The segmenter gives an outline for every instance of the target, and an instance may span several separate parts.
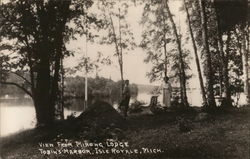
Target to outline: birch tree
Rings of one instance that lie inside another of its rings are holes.
[[[196,67],[197,65],[197,70],[199,78],[201,92],[203,101],[203,104],[206,108],[207,106],[207,101],[205,89],[203,79],[201,70],[199,57],[198,55],[198,51],[194,35],[193,30],[191,24],[190,16],[188,8],[185,0],[183,0],[184,7],[186,12],[187,18],[187,22],[188,26],[191,39],[193,46],[194,53],[195,57]]]
[[[104,23],[104,29],[106,30],[106,34],[102,37],[101,44],[114,45],[115,51],[114,55],[115,57],[116,55],[119,66],[120,71],[120,75],[122,83],[121,89],[123,90],[124,80],[124,54],[129,50],[133,49],[135,46],[133,34],[130,29],[130,27],[126,20],[126,18],[128,11],[129,6],[129,2],[122,1],[106,0],[101,0],[103,1],[99,1],[98,6],[101,12],[101,16]]]
[[[181,94],[181,98],[185,107],[189,106],[187,97],[186,86],[186,80],[185,69],[183,58],[183,52],[181,42],[181,36],[178,34],[176,25],[173,19],[172,13],[171,12],[169,8],[168,1],[169,0],[165,0],[165,5],[167,12],[168,15],[171,23],[173,32],[174,34],[177,47],[179,54],[180,73],[180,77],[181,89],[182,89]]]
[[[205,4],[205,0],[199,0],[200,10],[201,8],[200,13],[202,25],[201,27],[202,29],[202,33],[203,41],[205,52],[206,61],[207,73],[206,77],[207,85],[207,92],[208,106],[209,110],[210,108],[214,108],[216,106],[214,94],[214,87],[213,89],[214,82],[212,66],[212,59],[209,46],[208,36],[207,19],[206,9]]]

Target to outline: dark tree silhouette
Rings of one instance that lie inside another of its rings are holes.
[[[58,0],[12,0],[7,3],[2,4],[0,7],[0,33],[1,45],[9,46],[8,48],[9,52],[4,54],[8,54],[9,59],[5,61],[7,73],[11,71],[16,72],[19,70],[24,70],[29,74],[29,78],[22,77],[27,81],[29,81],[30,85],[29,89],[23,88],[21,84],[9,82],[1,79],[1,84],[11,84],[23,89],[26,93],[32,97],[34,104],[36,113],[37,123],[38,126],[52,124],[54,120],[55,110],[55,106],[59,98],[60,92],[59,87],[59,83],[61,79],[61,59],[71,54],[65,47],[65,42],[72,38],[78,33],[83,34],[85,30],[82,24],[85,23],[98,23],[94,17],[86,16],[87,10],[93,3],[91,0],[68,0],[64,1]],[[83,20],[82,16],[88,17]],[[69,23],[74,24],[73,27]]]

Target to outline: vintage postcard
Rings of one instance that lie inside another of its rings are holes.
[[[141,158],[154,159],[185,159],[189,158],[208,159],[213,158],[250,159],[250,80],[250,25],[250,0],[0,0],[0,159],[76,159],[80,158],[93,159],[137,159]]]

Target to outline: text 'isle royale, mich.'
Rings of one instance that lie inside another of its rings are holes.
[[[46,155],[93,155],[112,154],[116,154],[114,155],[121,154],[152,154],[161,153],[165,152],[161,149],[157,148],[149,148],[145,147],[137,148],[130,148],[130,146],[128,142],[120,141],[107,140],[104,142],[97,143],[85,141],[77,141],[63,140],[58,142],[50,143],[37,143],[39,144],[39,148],[38,149],[41,154]]]

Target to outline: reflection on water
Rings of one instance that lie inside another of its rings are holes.
[[[32,100],[30,99],[0,99],[0,137],[4,136],[23,130],[27,129],[34,128],[36,124],[35,111]],[[67,116],[74,114],[74,116],[76,116],[80,115],[80,114],[83,109],[83,100],[73,100],[75,101],[71,102],[72,106],[73,107],[65,108],[64,113],[64,115],[67,119]]]
[[[1,112],[0,119],[0,136],[8,135],[9,134],[18,131],[26,129],[33,128],[35,125],[36,120],[35,117],[35,111],[33,107],[27,106],[1,106],[4,104],[1,104],[0,109],[0,114]]]

